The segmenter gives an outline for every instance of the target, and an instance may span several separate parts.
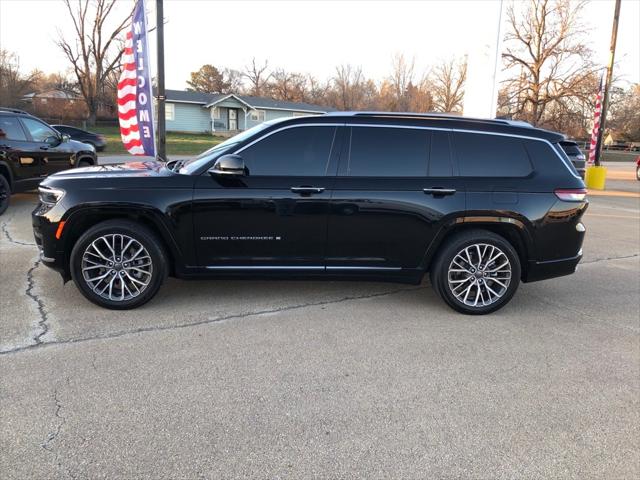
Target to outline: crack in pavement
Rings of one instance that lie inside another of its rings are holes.
[[[7,227],[8,225],[5,221],[1,223],[0,228],[8,241],[13,244],[23,246],[36,246],[36,244],[34,243],[24,242],[13,239],[12,235],[9,232]]]
[[[66,418],[62,415],[61,416],[62,404],[58,397],[58,389],[57,386],[54,390],[54,395],[55,409],[54,414],[57,420],[57,424],[55,429],[49,433],[45,441],[41,445],[42,448],[52,453],[51,443],[54,442],[60,433],[63,426],[66,422]],[[67,377],[67,384],[69,379]]]
[[[336,304],[354,300],[358,300],[393,295],[399,293],[415,291],[428,288],[426,285],[412,288],[403,288],[370,294],[346,296],[338,299],[305,303],[243,313],[226,315],[184,324],[175,325],[142,327],[135,329],[66,340],[43,342],[41,338],[46,331],[37,336],[39,342],[32,344],[15,348],[8,350],[0,351],[0,356],[18,353],[43,347],[81,343],[96,340],[113,339],[131,335],[135,335],[149,332],[168,331],[221,322],[228,320],[237,320],[267,314],[277,313],[317,306]],[[583,263],[590,264],[606,261],[639,257],[640,253],[625,256],[598,259]],[[48,329],[46,323],[47,315],[42,302],[37,296],[27,294],[42,307],[41,313],[45,321],[38,324]],[[32,272],[37,267],[38,261],[30,271]]]
[[[635,254],[613,257],[608,257],[591,260],[578,263],[583,265],[588,264],[599,263],[597,262],[616,260],[621,259],[625,259],[639,257],[640,253],[635,253]]]
[[[33,275],[34,272],[42,262],[38,259],[28,271],[27,274],[27,286],[25,293],[28,297],[36,303],[40,319],[37,324],[37,326],[40,330],[33,338],[36,346],[44,343],[42,339],[49,331],[49,327],[47,323],[48,319],[48,313],[46,312],[44,303],[40,297],[33,292],[35,285],[35,281]]]
[[[82,343],[95,340],[100,340],[111,339],[151,332],[169,331],[209,324],[217,323],[229,320],[239,320],[254,316],[277,313],[312,307],[336,304],[350,301],[374,298],[392,295],[405,292],[411,292],[429,288],[426,286],[420,286],[411,288],[402,288],[369,294],[347,296],[333,300],[327,300],[290,305],[275,308],[208,318],[203,320],[184,324],[175,325],[142,327],[135,329],[110,333],[88,337],[84,337],[66,340],[43,342],[23,346],[8,350],[0,351],[0,356],[18,353],[44,347]]]

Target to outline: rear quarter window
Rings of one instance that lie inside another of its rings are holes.
[[[524,177],[534,171],[522,138],[478,133],[453,132],[453,138],[454,149],[458,162],[460,176],[471,177]]]
[[[549,143],[541,141],[529,140],[525,140],[525,145],[530,157],[534,163],[536,170],[546,174],[561,175],[570,175],[579,176],[573,164],[565,152],[559,144],[554,144],[553,148]]]

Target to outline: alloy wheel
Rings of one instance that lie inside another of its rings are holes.
[[[84,280],[94,293],[105,299],[112,301],[126,301],[139,296],[150,284],[153,274],[153,263],[148,251],[139,241],[127,235],[121,234],[107,234],[97,238],[88,245],[83,253],[81,267]]]
[[[505,295],[511,282],[512,272],[512,267],[508,257],[502,250],[494,245],[483,243],[477,243],[465,247],[455,255],[448,268],[448,287],[455,298],[460,302],[469,307],[485,307],[493,304]]]

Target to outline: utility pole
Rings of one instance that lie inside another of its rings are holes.
[[[598,133],[595,156],[595,166],[600,166],[600,156],[601,156],[603,136],[606,124],[606,117],[609,101],[609,91],[611,84],[617,38],[620,10],[621,4],[621,0],[616,0],[610,46],[610,54],[603,96],[601,117],[600,122],[600,128]]]
[[[156,155],[162,161],[166,161],[166,136],[165,113],[165,85],[164,62],[164,29],[163,6],[163,0],[156,0],[156,16],[157,38],[157,131],[157,142]]]

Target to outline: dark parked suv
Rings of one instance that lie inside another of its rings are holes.
[[[20,110],[0,108],[0,215],[4,212],[8,206],[11,194],[35,189],[45,176],[77,166],[88,166],[97,164],[95,150],[89,145],[74,141],[54,130],[41,120]]]
[[[563,135],[501,120],[481,120],[432,115],[375,113],[340,113],[267,122],[233,137],[187,162],[143,162],[96,167],[52,175],[40,185],[40,202],[33,214],[34,234],[45,264],[59,271],[65,281],[72,279],[87,299],[106,308],[123,309],[140,306],[155,295],[167,275],[183,278],[217,276],[257,276],[367,279],[419,283],[428,272],[434,289],[454,310],[479,315],[499,309],[511,299],[519,284],[573,273],[581,257],[585,229],[580,220],[587,206],[584,185],[559,144]]]

